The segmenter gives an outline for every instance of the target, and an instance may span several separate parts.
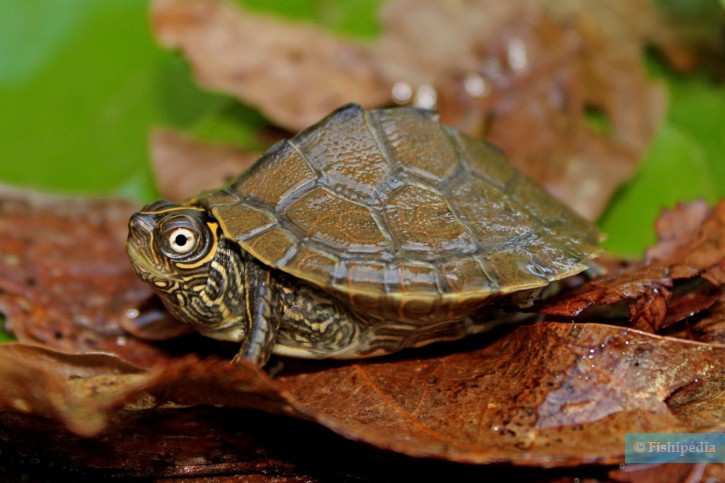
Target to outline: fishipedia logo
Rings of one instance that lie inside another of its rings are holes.
[[[625,440],[626,447],[625,452],[625,460],[626,464],[643,463],[725,463],[725,433],[627,433]]]

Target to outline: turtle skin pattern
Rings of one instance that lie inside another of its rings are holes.
[[[365,317],[425,324],[462,318],[498,296],[537,288],[586,269],[588,260],[599,252],[600,231],[512,167],[497,148],[439,123],[435,112],[413,108],[366,111],[354,104],[340,108],[315,125],[272,147],[255,165],[223,189],[203,195],[190,203],[208,209],[221,225],[225,234],[261,263],[320,288]]]

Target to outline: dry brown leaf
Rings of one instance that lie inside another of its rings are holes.
[[[438,89],[438,108],[443,120],[471,134],[483,137],[502,148],[511,162],[585,217],[595,219],[601,213],[614,191],[635,172],[652,136],[665,114],[664,90],[648,81],[643,68],[642,43],[628,43],[610,33],[606,24],[585,8],[559,18],[550,13],[551,2],[500,2],[482,1],[477,3],[481,10],[508,9],[508,21],[477,31],[461,43],[471,45],[473,59],[461,66],[429,72],[427,82]],[[590,117],[603,125],[598,129],[592,127]],[[437,2],[430,1],[430,9],[436,9]],[[469,15],[468,9],[462,9],[460,16]],[[418,45],[410,38],[409,48]]]
[[[672,209],[663,210],[655,224],[655,229],[658,239],[657,244],[647,250],[645,258],[648,262],[662,261],[676,256],[678,250],[687,245],[698,236],[702,224],[711,211],[706,201],[701,200],[688,203],[681,203]]]
[[[703,202],[695,202],[689,205],[682,204],[664,216],[658,224],[658,231],[664,238],[664,243],[648,251],[649,263],[635,266],[597,278],[577,289],[545,303],[537,309],[542,313],[559,317],[576,317],[592,305],[610,305],[624,302],[628,304],[632,325],[642,330],[657,331],[699,311],[710,307],[720,295],[716,288],[725,283],[725,246],[722,242],[725,238],[725,201],[721,201],[711,210],[703,212]],[[696,278],[701,277],[708,285],[697,284],[688,286],[685,296],[691,297],[689,301],[678,301],[679,306],[670,304],[674,283]],[[676,226],[682,226],[683,234],[675,233]],[[699,221],[699,226],[695,227],[692,217]],[[680,315],[668,317],[670,313]]]
[[[587,467],[546,469],[503,465],[463,465],[444,461],[407,457],[343,439],[330,431],[311,423],[247,410],[197,407],[175,410],[126,411],[116,423],[118,430],[106,432],[90,440],[70,433],[62,426],[46,419],[11,413],[4,413],[0,427],[0,444],[9,449],[0,453],[0,466],[6,480],[45,481],[88,480],[99,481],[139,478],[167,481],[176,478],[197,482],[241,481],[245,482],[416,481],[479,481],[500,480],[527,483],[569,483],[575,476],[582,481],[607,481],[607,467]]]
[[[47,195],[0,186],[0,312],[6,316],[6,325],[19,341],[37,343],[50,347],[81,352],[94,351],[109,351],[123,354],[127,360],[142,364],[146,361],[162,359],[166,352],[158,347],[129,336],[124,329],[139,322],[136,309],[151,296],[151,291],[136,276],[130,266],[124,249],[128,218],[137,208],[135,204],[120,200],[91,200]],[[153,319],[153,315],[143,314],[141,322]],[[159,314],[156,319],[163,319],[165,314]]]
[[[3,253],[0,304],[10,326],[32,332],[36,341],[75,352],[103,350],[144,365],[143,370],[112,355],[59,353],[44,347],[15,344],[0,345],[0,429],[17,423],[17,413],[58,421],[79,435],[98,435],[105,431],[139,434],[133,421],[155,414],[166,418],[188,406],[214,406],[257,409],[315,422],[345,437],[404,454],[473,463],[505,462],[527,466],[575,466],[585,464],[616,464],[623,460],[624,432],[725,431],[725,346],[652,335],[635,330],[600,324],[543,323],[374,360],[351,362],[281,360],[283,369],[272,379],[258,366],[208,356],[201,337],[181,339],[175,350],[187,354],[173,358],[166,349],[124,334],[125,344],[118,344],[117,303],[124,308],[138,290],[120,267],[123,239],[116,224],[130,206],[119,202],[45,198],[5,190],[0,207]],[[709,213],[692,239],[669,249],[675,263],[668,268],[685,276],[708,272],[716,276],[725,208],[723,202]],[[226,458],[178,462],[171,473],[187,468],[190,473],[249,467],[232,456],[247,457],[212,439],[202,443]],[[81,329],[72,321],[88,309],[89,300],[96,300],[96,319]],[[29,286],[21,270],[56,274]],[[48,336],[57,324],[67,329],[60,341]],[[238,435],[227,442],[241,445],[248,440]],[[181,445],[178,455],[187,459],[189,446]],[[112,293],[115,303],[95,296]],[[166,452],[156,462],[169,461]],[[84,269],[92,260],[94,270]]]
[[[666,334],[671,336],[709,343],[721,344],[725,344],[725,293],[706,311],[701,314],[691,322],[688,321],[684,326],[680,325],[671,328]]]
[[[152,10],[154,28],[162,44],[167,47],[180,49],[192,62],[197,78],[201,84],[210,88],[230,93],[257,107],[271,119],[282,126],[296,130],[311,124],[341,105],[353,99],[365,105],[381,105],[390,97],[381,80],[374,59],[364,47],[305,25],[250,13],[240,15],[239,10],[226,3],[213,0],[154,0]]]
[[[10,412],[0,413],[0,465],[5,481],[103,481],[136,478],[157,481],[182,478],[186,481],[255,481],[254,477],[267,476],[262,481],[320,481],[303,461],[291,455],[291,429],[304,424],[248,411],[198,407],[174,410],[122,411],[114,422],[115,430],[108,431],[91,439],[71,433],[57,422],[36,416]],[[296,433],[321,440],[308,425]],[[305,446],[300,435],[295,441],[298,453]],[[277,438],[278,434],[285,434],[285,438]]]
[[[146,372],[118,370],[119,361],[88,355],[93,361],[93,370],[79,375],[76,365],[83,367],[83,356],[67,356],[44,351],[41,358],[34,355],[36,348],[12,345],[2,347],[2,380],[12,380],[14,391],[0,401],[4,407],[57,418],[78,434],[95,434],[116,415],[125,402],[135,410],[160,406],[197,405],[256,408],[313,420],[347,437],[406,454],[475,463],[510,462],[522,465],[553,466],[621,462],[625,431],[675,432],[717,430],[723,428],[723,371],[725,367],[725,348],[649,335],[636,331],[595,324],[541,324],[522,327],[489,345],[464,352],[422,358],[382,360],[351,364],[296,363],[291,373],[271,379],[256,366],[190,356],[168,362]],[[675,412],[672,396],[695,381],[713,386],[705,393],[690,392],[687,399],[679,398]]]
[[[408,90],[408,97],[397,92],[398,100],[440,109],[443,121],[498,144],[516,165],[590,220],[598,217],[614,190],[634,173],[665,110],[664,90],[648,81],[642,66],[643,35],[631,26],[633,17],[649,31],[660,25],[646,2],[618,2],[606,7],[573,1],[563,5],[534,0],[451,2],[432,0],[395,0],[384,5],[381,14],[384,33],[375,44],[362,45],[286,21],[264,17],[238,9],[218,0],[159,0],[153,5],[156,31],[165,46],[181,49],[194,66],[201,84],[230,93],[262,110],[272,121],[294,131],[305,128],[345,102],[357,102],[369,108],[391,103],[395,89]],[[599,120],[605,133],[590,126],[591,116]]]
[[[113,356],[100,354],[73,355],[56,352],[43,347],[11,343],[0,346],[0,371],[3,381],[0,385],[0,408],[35,414],[60,421],[70,430],[82,435],[93,435],[107,427],[109,414],[123,406],[125,400],[139,396],[144,379],[142,371]],[[91,389],[87,381],[94,381]]]
[[[196,141],[180,133],[166,129],[156,129],[151,136],[151,155],[157,185],[163,196],[169,199],[178,201],[192,197],[205,190],[219,187],[251,166],[261,154],[249,152],[230,146],[215,146]]]
[[[716,482],[725,481],[725,465],[719,464],[657,464],[653,465],[631,465],[611,471],[609,475],[612,482],[631,483],[668,483],[699,482]]]

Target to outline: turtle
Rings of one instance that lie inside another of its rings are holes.
[[[274,145],[247,170],[221,188],[178,203],[166,200],[153,201],[130,218],[127,250],[136,273],[156,292],[172,315],[206,336],[241,344],[235,359],[265,364],[272,353],[290,357],[354,359],[382,355],[443,340],[452,340],[487,329],[494,321],[480,315],[497,302],[525,305],[551,282],[585,271],[599,251],[600,230],[513,167],[498,148],[441,123],[437,112],[408,106],[371,110],[352,104],[339,108],[314,125]]]

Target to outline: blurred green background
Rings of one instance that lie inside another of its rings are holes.
[[[258,113],[224,96],[202,91],[193,83],[188,67],[178,55],[158,49],[150,32],[147,0],[5,0],[0,7],[0,182],[61,192],[91,194],[121,194],[145,201],[157,196],[149,166],[148,139],[152,126],[172,126],[203,139],[255,147],[253,131],[265,121]],[[725,197],[725,88],[710,81],[706,74],[676,75],[654,59],[650,66],[651,75],[667,82],[670,94],[668,117],[656,136],[638,175],[619,192],[600,222],[609,237],[607,247],[618,255],[637,256],[654,240],[652,225],[661,207],[671,207],[678,201],[703,197],[711,201]],[[378,32],[377,11],[383,0],[353,0],[339,3],[332,0],[236,0],[249,7],[307,21],[354,38],[373,39]]]

